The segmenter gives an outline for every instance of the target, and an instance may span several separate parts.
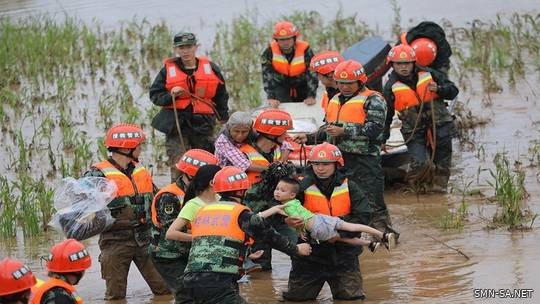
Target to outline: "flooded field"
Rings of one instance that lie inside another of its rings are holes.
[[[490,121],[486,124],[467,132],[467,139],[455,142],[451,184],[452,192],[446,195],[421,194],[388,188],[385,195],[395,227],[401,234],[399,246],[392,252],[363,253],[360,258],[367,303],[540,303],[540,261],[537,256],[540,245],[539,222],[534,220],[530,229],[510,231],[504,228],[486,229],[497,210],[497,204],[488,200],[495,194],[488,182],[494,182],[489,170],[494,170],[493,160],[496,154],[505,152],[513,167],[516,161],[525,171],[524,185],[529,195],[526,202],[531,214],[540,213],[540,134],[539,73],[534,67],[525,67],[525,79],[516,81],[516,88],[511,88],[505,79],[500,80],[501,89],[488,95],[478,73],[466,83],[466,90],[460,91],[459,100],[471,111],[472,117]],[[289,1],[225,1],[206,1],[202,6],[176,1],[161,2],[159,7],[146,1],[15,1],[0,0],[0,14],[14,18],[45,13],[75,15],[88,22],[97,17],[107,29],[119,28],[119,20],[129,20],[134,16],[147,17],[150,23],[164,20],[175,28],[187,28],[199,33],[205,50],[212,44],[217,20],[226,22],[243,11],[256,8],[261,22],[289,12],[285,7]],[[540,11],[537,1],[454,1],[450,9],[440,9],[447,1],[414,1],[400,1],[402,26],[406,28],[426,18],[438,21],[445,17],[454,25],[463,26],[477,17],[485,21],[495,18],[495,14],[529,13],[536,17]],[[272,273],[253,273],[250,283],[241,285],[241,293],[249,303],[276,303],[280,298],[280,293],[286,288],[290,263],[285,255],[277,253]],[[25,261],[41,279],[47,274],[39,257],[46,255],[49,247],[63,237],[51,231],[36,237],[23,237],[19,230],[17,237],[0,241],[0,257],[9,256]],[[92,148],[82,168],[101,158],[94,142],[100,135],[103,125],[100,121],[103,112],[92,99],[103,99],[99,73],[81,104],[71,104],[68,115],[89,118],[76,121],[76,129],[85,131]],[[7,123],[18,126],[21,130],[2,128],[0,165],[3,178],[16,179],[21,169],[17,166],[18,150],[10,147],[17,144],[15,133],[19,131],[32,137],[33,120],[30,116],[21,122],[6,109]],[[365,1],[342,1],[343,11],[356,14],[388,39],[394,38],[389,34],[393,16],[391,4],[386,2],[370,6]],[[106,303],[103,299],[105,285],[99,272],[97,237],[84,242],[89,249],[94,262],[77,288],[86,303]],[[127,300],[109,303],[171,303],[171,297],[154,297],[133,265],[129,280]],[[473,291],[480,288],[497,289],[534,289],[531,299],[476,299]],[[138,83],[131,87],[132,104],[148,111],[150,102],[138,79],[129,77],[106,86]],[[463,229],[440,229],[443,216],[457,209],[462,201],[467,202]],[[336,8],[328,2],[318,1],[296,1],[289,6],[293,10],[317,10],[325,17],[333,17]],[[39,171],[41,161],[48,165],[48,148],[45,144],[27,170],[46,178],[48,173]],[[153,170],[157,186],[164,186],[169,180],[168,169],[158,164]],[[329,287],[325,286],[316,303],[332,303]],[[142,161],[156,160],[156,148],[148,147]],[[153,78],[161,60],[157,60],[152,67],[134,73],[148,73]],[[138,119],[148,120],[148,113],[142,112]],[[49,116],[56,117],[56,107],[51,107]],[[450,74],[453,80],[458,78],[454,69]],[[47,103],[39,105],[46,114]],[[53,136],[64,136],[58,129]],[[176,4],[179,10],[170,10]],[[116,114],[115,119],[125,117]],[[61,145],[57,137],[55,145]],[[145,121],[149,132],[149,122]]]

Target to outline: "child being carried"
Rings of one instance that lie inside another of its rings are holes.
[[[296,197],[300,190],[300,186],[297,180],[287,177],[280,179],[274,191],[274,198],[282,204],[258,213],[259,216],[266,218],[274,214],[278,213],[286,216],[302,218],[304,221],[304,226],[303,230],[309,232],[312,238],[319,241],[338,241],[357,246],[367,246],[373,252],[379,247],[380,243],[372,241],[365,240],[358,237],[352,238],[344,238],[340,237],[338,230],[353,232],[362,232],[370,234],[374,236],[382,242],[387,249],[394,249],[396,242],[395,233],[385,233],[366,225],[351,223],[344,221],[338,217],[331,216],[320,214],[316,214],[303,207],[300,201]],[[300,233],[301,238],[305,240],[305,236],[302,230]]]

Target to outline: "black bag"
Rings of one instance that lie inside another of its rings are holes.
[[[448,69],[450,64],[450,56],[452,55],[452,51],[450,46],[448,42],[444,31],[441,26],[434,22],[428,21],[424,21],[412,28],[407,32],[406,38],[408,43],[410,43],[416,39],[424,37],[433,40],[437,46],[437,55],[433,63],[429,67],[440,70],[442,68]]]
[[[382,76],[388,71],[390,66],[386,64],[386,57],[391,48],[389,44],[380,37],[375,36],[366,38],[350,47],[343,52],[342,55],[345,59],[352,59],[360,62],[363,66],[368,77],[367,86],[371,89],[379,91],[382,91]]]

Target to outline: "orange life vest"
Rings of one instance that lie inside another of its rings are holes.
[[[416,90],[414,90],[405,84],[401,82],[397,81],[392,85],[392,91],[395,98],[394,107],[396,111],[402,111],[412,107],[420,105],[420,102],[429,102],[438,98],[438,95],[434,92],[430,91],[428,88],[429,83],[433,82],[432,76],[429,72],[421,71],[418,74],[418,82],[417,80]]]
[[[329,99],[328,94],[326,90],[324,90],[323,93],[321,100],[321,106],[326,113],[326,111],[327,107],[329,103]]]
[[[192,234],[193,238],[208,236],[220,236],[234,240],[243,243],[246,239],[246,235],[238,223],[239,215],[244,211],[250,209],[247,207],[238,203],[222,202],[216,202],[218,203],[209,204],[201,208],[198,212],[192,224]]]
[[[364,123],[367,115],[364,109],[365,101],[366,103],[367,98],[373,94],[379,94],[378,92],[367,89],[365,89],[357,95],[353,97],[347,101],[342,105],[339,100],[339,95],[341,94],[336,94],[330,101],[326,109],[326,120],[328,123],[337,122],[348,122],[362,124]]]
[[[153,193],[153,188],[152,179],[150,173],[140,163],[136,163],[131,177],[127,176],[119,170],[112,164],[108,161],[103,161],[91,166],[100,170],[104,174],[106,178],[115,182],[118,188],[117,197],[130,196],[140,194]]]
[[[258,165],[268,167],[270,164],[270,162],[252,146],[248,144],[242,144],[239,149],[245,154],[253,165]],[[252,171],[248,170],[247,173],[249,179],[252,185],[260,181],[260,176],[261,172]],[[280,147],[275,147],[273,153],[273,161],[275,162],[281,160],[281,151]]]
[[[302,74],[306,71],[307,67],[305,63],[305,51],[308,49],[309,45],[308,43],[300,40],[296,40],[294,48],[295,48],[295,53],[293,58],[291,62],[289,63],[285,55],[282,54],[279,44],[275,41],[271,42],[272,58],[272,65],[275,71],[286,76],[293,77],[298,76]]]
[[[184,191],[180,188],[178,186],[176,183],[172,183],[159,190],[157,194],[154,197],[152,201],[151,208],[150,213],[151,211],[151,216],[152,222],[157,228],[161,228],[162,226],[158,218],[158,212],[157,214],[156,204],[157,202],[160,198],[162,194],[167,193],[171,193],[177,196],[179,201],[179,203],[182,207],[183,203],[183,199],[185,195]]]
[[[178,109],[185,109],[191,102],[193,105],[193,113],[200,114],[214,114],[214,110],[211,108],[216,106],[212,100],[215,95],[219,84],[222,82],[214,72],[208,59],[204,57],[198,57],[198,65],[197,70],[192,74],[195,78],[195,86],[192,92],[189,88],[188,83],[188,75],[181,70],[176,63],[177,58],[169,58],[164,61],[166,72],[166,79],[165,88],[169,91],[176,86],[182,87],[186,92],[190,92],[195,95],[205,100],[206,102],[201,101],[185,93],[177,97],[174,106]],[[173,108],[173,105],[167,106],[167,108]]]
[[[346,178],[341,185],[334,188],[330,201],[326,197],[314,184],[307,188],[304,193],[304,202],[303,206],[312,212],[332,216],[343,216],[349,214],[351,211],[351,205],[349,193],[348,181]]]
[[[31,294],[29,304],[40,304],[43,297],[49,290],[59,287],[64,289],[75,299],[77,304],[81,304],[84,302],[81,298],[77,293],[74,287],[70,284],[62,280],[55,278],[49,278],[46,282],[39,280],[31,289]]]

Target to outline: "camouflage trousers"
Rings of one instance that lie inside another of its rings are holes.
[[[171,182],[175,182],[180,174],[175,165],[178,160],[185,152],[181,144],[180,137],[176,131],[166,136],[166,151],[168,158],[167,164],[169,165],[171,174]],[[185,147],[187,150],[196,148],[205,150],[213,153],[215,149],[214,144],[214,139],[212,135],[205,135],[194,132],[190,130],[182,130],[183,140]]]
[[[154,264],[156,269],[164,280],[169,289],[175,294],[175,303],[180,303],[181,294],[185,293],[183,282],[183,275],[185,268],[187,264],[187,259],[177,258],[178,259],[162,258],[152,256],[152,261]]]
[[[252,252],[259,250],[264,250],[264,253],[259,259],[253,260],[253,262],[261,265],[263,270],[267,271],[272,269],[272,263],[271,265],[272,255],[272,249],[270,245],[266,243],[256,242],[253,246]],[[291,243],[296,244],[298,239],[298,235],[294,229],[283,223],[278,225],[272,225],[273,228],[281,235],[287,238]]]
[[[134,239],[129,241],[129,240],[105,241],[99,243],[101,252],[99,258],[101,269],[102,278],[106,281],[106,289],[105,300],[125,299],[126,294],[127,282],[129,269],[132,261],[133,261],[154,294],[159,295],[170,294],[170,291],[164,283],[162,278],[155,268],[148,253],[148,246],[138,246]]]
[[[328,265],[316,265],[319,267],[304,267],[300,266],[293,260],[291,271],[289,275],[288,287],[288,291],[283,293],[283,299],[290,301],[302,301],[315,300],[320,292],[325,282],[329,284],[333,298],[336,300],[363,300],[365,297],[363,289],[363,281],[359,266],[355,269],[350,269],[350,271],[336,271],[333,269],[325,269]]]
[[[358,184],[367,196],[371,204],[373,211],[373,216],[371,226],[382,231],[391,230],[389,231],[394,231],[391,227],[391,222],[390,215],[385,202],[384,195],[384,174],[382,168],[380,155],[363,155],[348,153],[343,153],[345,164],[351,171],[351,179]]]
[[[443,188],[446,188],[450,174],[450,170],[452,154],[452,141],[455,131],[454,123],[450,122],[437,127],[436,132],[436,147],[432,167],[428,168],[429,164],[428,161],[431,157],[432,153],[432,149],[428,144],[425,128],[414,135],[413,139],[407,144],[408,152],[411,158],[411,167],[407,178],[410,183],[423,182],[430,184],[436,184]],[[408,138],[411,134],[405,134],[404,137]]]

